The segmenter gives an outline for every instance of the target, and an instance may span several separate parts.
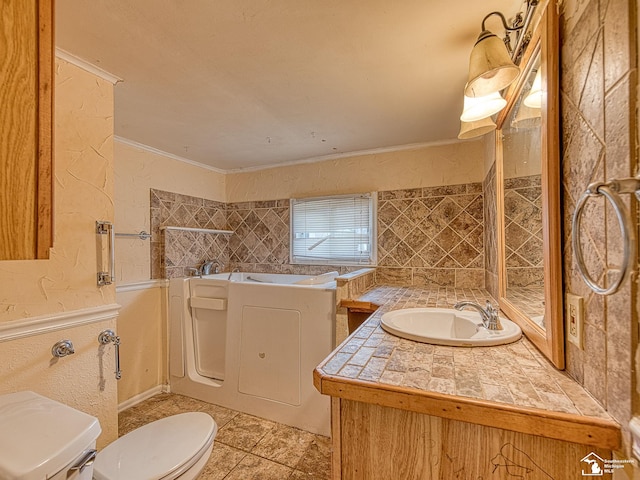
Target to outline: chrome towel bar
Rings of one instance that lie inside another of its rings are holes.
[[[115,235],[117,237],[132,237],[130,238],[136,237],[142,240],[145,240],[150,238],[151,237],[151,233],[147,233],[144,229],[138,233],[120,233],[116,232]]]
[[[589,185],[577,203],[572,222],[572,243],[578,271],[587,285],[596,293],[602,295],[610,295],[616,293],[633,270],[634,253],[636,246],[636,238],[629,214],[621,200],[620,194],[635,194],[636,198],[640,200],[640,178],[627,178],[613,180],[609,182],[596,182]],[[608,287],[599,285],[591,276],[585,264],[580,238],[583,210],[589,198],[604,196],[610,203],[618,221],[623,241],[623,258],[619,269],[610,269],[619,272]]]

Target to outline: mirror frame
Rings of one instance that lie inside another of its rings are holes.
[[[527,337],[558,369],[565,368],[562,275],[560,176],[559,144],[560,140],[559,117],[559,31],[558,14],[552,1],[543,7],[538,24],[534,29],[529,44],[522,57],[520,78],[506,91],[507,106],[497,117],[496,146],[496,184],[497,202],[499,306],[506,315],[520,326]],[[531,68],[530,64],[540,52],[540,63],[543,92],[541,127],[541,165],[544,287],[546,329],[541,328],[530,319],[513,303],[506,296],[506,262],[504,208],[504,185],[502,128],[518,98]]]

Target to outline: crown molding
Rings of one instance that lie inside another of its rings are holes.
[[[89,62],[74,55],[56,46],[55,51],[56,57],[64,60],[113,84],[114,85],[120,82],[124,80],[106,71],[101,68],[94,65]]]

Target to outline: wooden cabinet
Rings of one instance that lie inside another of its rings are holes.
[[[49,257],[49,249],[52,245],[52,164],[53,156],[52,143],[53,133],[53,0],[2,0],[0,7],[0,260],[44,259]]]
[[[541,480],[582,478],[582,473],[588,466],[582,459],[594,454],[603,459],[612,459],[611,449],[602,446],[581,444],[496,428],[362,402],[332,398],[332,437],[333,445],[332,480],[441,480],[464,479],[472,480],[489,479],[503,480],[520,479]],[[605,472],[600,478],[611,478],[610,474]]]

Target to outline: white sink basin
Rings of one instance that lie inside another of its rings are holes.
[[[452,346],[489,346],[500,345],[517,341],[521,336],[521,330],[518,325],[503,317],[499,317],[503,329],[498,331],[490,331],[484,327],[479,313],[472,311],[459,311],[454,309],[434,308],[411,308],[387,312],[381,316],[381,325],[383,329],[394,335],[416,341],[434,344]]]

